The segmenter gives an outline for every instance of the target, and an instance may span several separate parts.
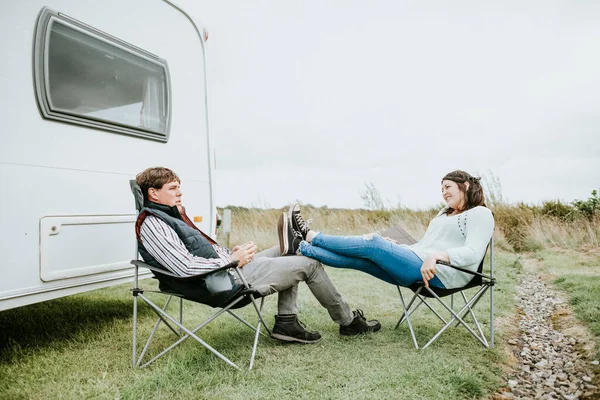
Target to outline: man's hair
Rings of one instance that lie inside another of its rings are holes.
[[[179,177],[170,169],[162,167],[151,167],[138,174],[136,177],[136,182],[140,187],[146,202],[148,199],[148,191],[150,188],[161,189],[165,184],[176,181],[180,183]]]
[[[465,204],[464,209],[457,211],[465,211],[478,206],[482,206],[486,207],[483,189],[480,183],[480,177],[474,177],[462,170],[456,170],[447,174],[442,178],[442,182],[445,180],[449,180],[456,183],[465,196]],[[445,213],[448,214],[452,213],[455,209],[448,207]],[[469,188],[467,189],[466,182],[469,182]]]

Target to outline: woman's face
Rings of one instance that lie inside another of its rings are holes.
[[[456,182],[449,180],[442,180],[442,196],[448,207],[449,207],[455,210],[463,210],[465,203],[465,193],[461,190]],[[466,182],[467,190],[470,183]]]

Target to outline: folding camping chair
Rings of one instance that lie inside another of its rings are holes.
[[[145,367],[191,337],[226,363],[239,370],[238,366],[208,344],[195,333],[223,314],[228,313],[255,333],[250,358],[249,370],[253,367],[259,337],[261,333],[261,324],[266,329],[267,333],[271,333],[263,318],[262,313],[264,298],[249,285],[235,262],[202,275],[189,277],[180,277],[164,269],[157,268],[138,260],[139,256],[136,240],[136,259],[130,262],[135,266],[134,283],[132,291],[134,300],[133,313],[133,343],[132,366]],[[157,314],[158,318],[138,358],[137,351],[137,320],[138,296]],[[183,300],[187,300],[197,303],[208,305],[219,310],[193,329],[189,329],[183,325]],[[172,344],[146,363],[140,365],[148,349],[155,334],[162,322],[179,338]],[[221,274],[228,274],[228,269],[234,269],[241,283],[234,283],[232,289],[217,295],[212,295],[206,288],[206,280]],[[159,282],[159,290],[148,290],[139,288],[139,271],[142,267],[150,270]],[[252,302],[258,318],[255,326],[251,324],[236,314],[231,310],[243,307]],[[174,282],[197,283],[199,288],[192,296],[183,294],[171,288],[169,284]],[[143,198],[141,190],[135,180],[130,180],[130,186],[135,198],[136,207],[138,214],[143,206]],[[166,310],[173,296],[179,298],[179,318],[172,317]],[[166,296],[165,304],[162,308],[148,298],[144,292],[158,293]],[[260,296],[260,307],[255,301]]]
[[[454,324],[455,327],[461,325],[487,348],[494,346],[494,287],[495,283],[494,272],[494,245],[492,237],[488,246],[489,252],[489,276],[483,273],[485,257],[481,261],[476,272],[457,267],[441,261],[437,264],[442,264],[474,276],[464,287],[449,289],[442,289],[431,287],[426,287],[423,282],[417,282],[408,287],[414,294],[410,301],[406,304],[399,284],[397,287],[403,310],[403,314],[396,325],[396,329],[406,320],[415,348],[419,350],[419,347],[410,317],[423,303],[444,325],[421,349],[427,348],[432,343],[445,331]],[[490,294],[490,334],[490,341],[486,339],[480,324],[475,315],[473,309],[488,290]],[[417,242],[401,227],[395,227],[382,234],[403,243],[412,244]],[[450,313],[450,318],[446,320],[426,299],[435,299],[443,308]],[[454,296],[456,292],[460,294],[465,304],[459,310],[455,312]],[[464,291],[479,287],[476,293],[468,301]],[[468,313],[472,317],[477,333],[465,321],[465,317]],[[450,305],[441,299],[450,295]]]

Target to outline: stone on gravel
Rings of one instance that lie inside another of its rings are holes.
[[[597,359],[589,363],[583,361],[576,351],[577,339],[566,335],[553,328],[552,317],[557,309],[568,311],[568,305],[556,291],[549,287],[535,274],[526,273],[521,280],[518,292],[527,294],[518,296],[518,307],[523,311],[519,323],[520,337],[511,339],[506,342],[513,347],[521,366],[515,368],[514,375],[506,382],[512,392],[497,393],[496,398],[505,399],[529,399],[533,398],[574,400],[597,394],[595,385],[591,385],[593,374],[588,366],[592,365],[596,366],[600,364]]]

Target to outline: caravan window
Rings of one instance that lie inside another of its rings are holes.
[[[63,15],[44,8],[40,16],[36,34],[35,69],[36,92],[43,116],[47,118],[164,141],[168,139],[170,116],[170,101],[168,67],[165,60]]]

